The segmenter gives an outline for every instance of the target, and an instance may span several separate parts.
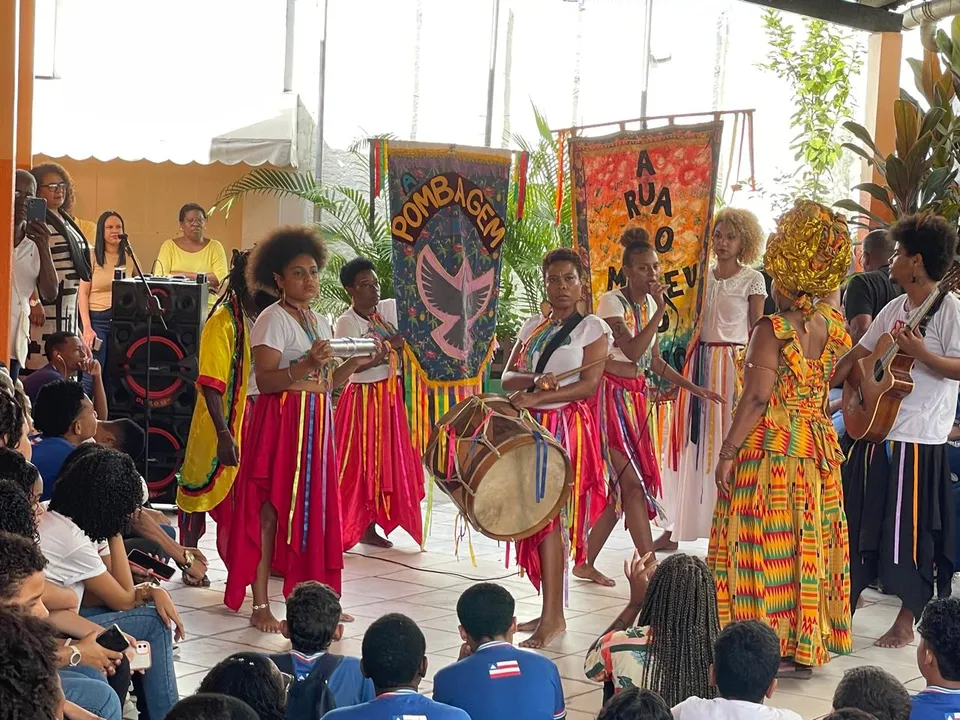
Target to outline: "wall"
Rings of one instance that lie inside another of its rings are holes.
[[[215,163],[210,165],[115,161],[106,162],[90,159],[79,161],[68,158],[52,159],[66,168],[73,178],[77,189],[76,216],[94,223],[104,210],[116,210],[124,218],[126,230],[146,271],[153,263],[164,240],[179,235],[178,211],[186,202],[196,202],[207,208],[212,206],[222,188],[251,170],[250,166],[239,164],[231,166]],[[283,222],[301,222],[297,207],[270,197],[257,197],[235,204],[228,218],[217,212],[208,219],[207,234],[221,242],[229,252],[232,248],[249,247],[272,228]],[[34,158],[36,164],[50,160],[42,155]]]

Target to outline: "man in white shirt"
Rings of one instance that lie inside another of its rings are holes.
[[[776,676],[780,666],[780,643],[776,633],[767,625],[757,620],[746,620],[729,624],[718,636],[714,644],[714,663],[711,669],[711,684],[717,688],[719,697],[711,699],[691,697],[672,708],[674,720],[801,720],[800,716],[792,711],[765,706],[764,701],[773,696],[777,686]]]
[[[13,281],[11,285],[10,364],[11,378],[16,381],[27,355],[31,302],[31,297],[36,289],[42,299],[49,302],[57,298],[59,282],[50,249],[50,231],[43,220],[27,220],[28,201],[36,197],[36,181],[30,173],[24,170],[17,170],[15,176]]]

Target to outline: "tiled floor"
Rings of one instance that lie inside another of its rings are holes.
[[[390,551],[361,547],[345,556],[343,595],[344,609],[356,617],[356,622],[346,625],[344,639],[333,648],[336,653],[360,655],[362,635],[372,621],[385,612],[403,612],[418,622],[426,637],[430,671],[420,690],[430,692],[434,671],[455,660],[461,643],[455,609],[460,592],[476,581],[496,579],[514,593],[519,620],[533,618],[539,611],[539,599],[529,582],[504,567],[504,547],[475,533],[471,536],[478,566],[472,567],[466,541],[461,543],[459,561],[454,555],[455,508],[438,492],[435,497],[432,529],[424,553],[400,530],[391,537],[396,546]],[[250,599],[236,615],[221,604],[226,574],[215,548],[215,525],[210,521],[201,548],[211,560],[211,589],[198,589],[181,586],[179,576],[168,587],[181,612],[189,639],[181,643],[176,668],[181,696],[192,694],[210,667],[229,654],[243,650],[280,651],[290,647],[282,637],[263,634],[248,626]],[[625,602],[629,591],[621,575],[623,559],[633,550],[629,537],[621,528],[613,534],[598,563],[601,570],[619,580],[616,588],[606,588],[573,580],[567,617],[568,631],[542,652],[557,663],[565,685],[569,719],[581,720],[595,717],[601,703],[601,689],[583,678],[583,655],[592,642],[610,623]],[[922,687],[915,659],[916,646],[895,650],[875,648],[872,641],[888,628],[898,609],[894,599],[871,593],[869,606],[856,613],[854,624],[854,654],[833,660],[810,680],[784,680],[770,704],[793,709],[809,720],[828,712],[834,688],[845,670],[861,664],[881,664],[914,691]],[[274,613],[283,618],[284,608],[280,580],[270,580]],[[704,556],[707,542],[682,543],[681,550]]]

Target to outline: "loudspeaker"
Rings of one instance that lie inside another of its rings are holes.
[[[167,324],[202,325],[207,313],[208,286],[205,281],[146,276],[152,293],[160,303],[163,317]],[[112,288],[113,296],[113,320],[146,321],[146,290],[138,277],[114,280]],[[154,325],[161,325],[155,318]]]
[[[192,412],[198,368],[199,330],[196,326],[187,327],[173,323],[166,331],[156,320],[152,324],[152,333],[148,338],[146,322],[115,321],[111,325],[110,352],[111,394],[109,401],[111,415],[115,416],[142,410],[148,401],[153,412],[164,411],[188,415]],[[150,348],[150,389],[147,388],[147,348],[149,342]]]
[[[191,422],[191,416],[173,416],[151,412],[149,439],[149,454],[147,459],[145,476],[151,501],[157,503],[175,505],[177,492],[177,475],[182,465]],[[132,418],[144,427],[144,415]]]

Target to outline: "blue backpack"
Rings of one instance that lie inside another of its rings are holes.
[[[335,697],[328,683],[330,677],[343,660],[343,656],[325,653],[318,660],[308,675],[301,680],[294,680],[288,691],[286,713],[287,720],[318,720],[337,706]],[[288,653],[271,657],[283,673],[295,675],[292,659]]]

